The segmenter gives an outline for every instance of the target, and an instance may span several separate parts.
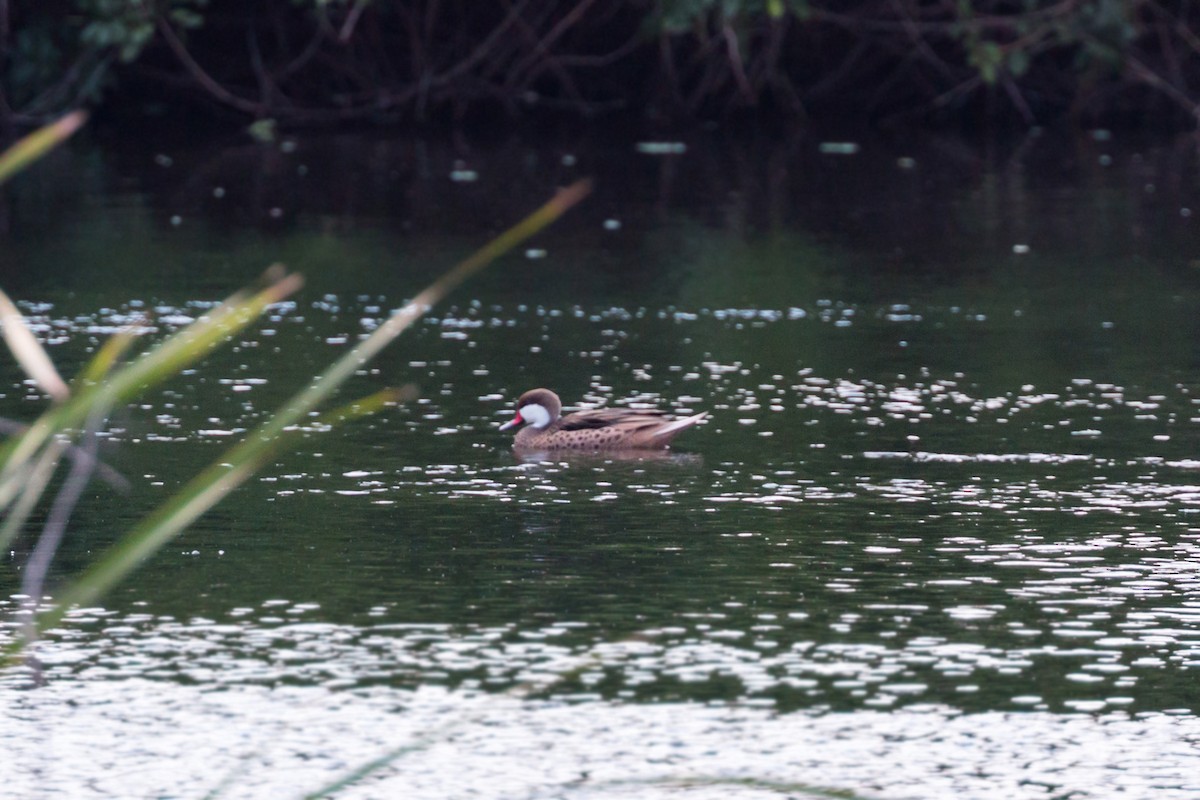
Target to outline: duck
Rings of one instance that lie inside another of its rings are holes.
[[[684,417],[673,417],[661,411],[624,408],[610,408],[578,411],[562,417],[562,404],[558,395],[546,388],[537,388],[525,392],[517,400],[515,418],[499,427],[502,432],[524,425],[514,436],[513,449],[542,451],[559,450],[584,451],[667,450],[672,439],[682,431],[699,423],[709,416],[707,411]]]

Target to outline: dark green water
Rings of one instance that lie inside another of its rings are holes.
[[[1148,743],[1195,735],[1200,635],[1200,360],[1200,226],[1195,155],[1182,146],[1047,136],[991,150],[948,141],[866,142],[856,156],[822,155],[817,142],[696,142],[679,158],[638,154],[632,141],[466,148],[352,138],[283,148],[61,155],[11,188],[0,274],[68,372],[121,323],[148,314],[163,335],[277,260],[307,274],[308,288],[215,358],[116,418],[105,457],[134,484],[126,497],[98,486],[82,507],[56,567],[66,577],[439,272],[576,175],[595,176],[597,194],[549,233],[472,282],[358,376],[344,396],[413,382],[421,399],[342,429],[308,434],[301,450],[269,468],[44,646],[49,681],[97,704],[114,681],[169,698],[179,688],[287,691],[400,703],[433,687],[475,696],[570,672],[537,696],[583,704],[600,715],[639,705],[718,702],[821,719],[827,714],[930,713],[966,721],[967,737],[1039,720],[1051,727],[1089,713],[1104,725],[1061,735],[1101,747],[1125,723],[1158,719],[1140,730]],[[496,429],[520,392],[545,384],[571,404],[644,403],[713,415],[708,425],[681,436],[670,458],[521,461]],[[1154,781],[1133,764],[1109,765],[1094,778],[1046,779],[1028,768],[1007,768],[994,796],[1015,798],[1032,781],[1101,798],[1116,784],[1146,788]],[[1194,796],[1188,753],[1161,756],[1157,797]],[[917,795],[992,796],[934,776],[962,744],[949,741]],[[10,365],[2,412],[29,419],[40,405]],[[1057,732],[998,746],[1016,763],[1063,746]],[[32,534],[0,562],[0,597],[15,593]],[[868,789],[876,778],[815,763],[823,785]],[[204,793],[183,778],[148,783],[164,792]]]

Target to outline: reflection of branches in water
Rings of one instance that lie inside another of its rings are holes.
[[[124,477],[98,460],[99,433],[107,417],[107,409],[98,405],[86,420],[78,445],[58,441],[49,445],[52,449],[48,454],[52,470],[60,454],[65,454],[71,462],[71,466],[52,503],[38,539],[24,566],[21,587],[24,616],[23,635],[27,643],[33,643],[37,637],[36,615],[44,596],[45,583],[51,564],[66,533],[68,523],[85,489],[94,474],[99,474],[103,480],[121,490],[127,489],[128,484]],[[21,433],[26,427],[10,420],[0,420],[0,430],[11,435]],[[36,659],[32,656],[26,661],[33,670],[34,683],[41,683],[40,668]],[[44,485],[39,478],[34,480],[38,484],[29,488],[39,494]]]
[[[65,534],[67,525],[78,502],[97,467],[99,431],[107,416],[107,407],[98,405],[87,418],[81,437],[81,445],[72,449],[72,462],[71,467],[51,506],[47,519],[33,551],[25,564],[21,590],[24,597],[25,622],[24,635],[26,642],[34,642],[37,637],[36,613],[42,601],[45,581],[50,566]],[[40,672],[35,661],[31,662],[35,671],[35,681],[40,683]]]
[[[129,490],[129,482],[122,474],[107,464],[95,459],[93,454],[92,463],[98,477],[114,489],[123,492]],[[5,418],[0,418],[0,434],[12,436],[26,432],[28,425]],[[65,448],[65,454],[73,463],[90,458],[80,445],[67,444]]]
[[[668,450],[605,450],[601,451],[543,450],[515,449],[513,454],[524,463],[534,465],[543,464],[547,465],[568,463],[587,466],[601,466],[607,464],[627,464],[650,463],[678,467],[698,467],[703,465],[703,458],[700,454],[679,452]]]

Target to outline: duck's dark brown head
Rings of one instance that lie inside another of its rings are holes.
[[[561,416],[562,405],[559,397],[553,392],[544,388],[538,388],[524,392],[518,399],[516,404],[517,410],[514,419],[500,426],[500,430],[508,430],[523,424],[528,424],[537,429],[545,428]]]

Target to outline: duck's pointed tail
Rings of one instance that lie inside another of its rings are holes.
[[[653,434],[653,438],[659,445],[664,446],[676,435],[684,430],[697,424],[704,420],[709,416],[709,412],[702,412],[697,414],[672,421],[655,430]]]

